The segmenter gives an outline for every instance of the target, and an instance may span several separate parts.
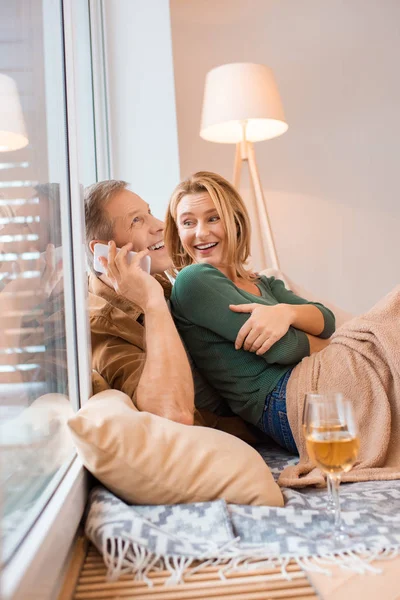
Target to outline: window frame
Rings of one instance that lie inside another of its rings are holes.
[[[78,116],[75,85],[79,63],[76,56],[77,20],[84,10],[89,26],[93,99],[92,108],[95,142],[96,180],[110,177],[110,163],[107,94],[107,81],[105,67],[105,45],[103,21],[103,0],[60,0],[62,14],[64,66],[66,106],[68,174],[66,184],[70,201],[69,206],[61,206],[61,217],[66,225],[68,233],[64,256],[71,274],[66,287],[65,302],[66,326],[69,330],[68,346],[76,345],[68,355],[68,372],[73,399],[81,405],[91,396],[91,369],[90,334],[87,310],[80,307],[87,307],[87,282],[84,227],[84,212],[79,172],[78,135]],[[70,553],[84,511],[89,489],[89,475],[77,455],[66,465],[64,475],[35,522],[1,573],[1,597],[5,600],[54,600],[61,585],[66,561]]]
[[[35,523],[11,559],[2,572],[1,587],[2,599],[7,600],[55,600],[54,593],[59,585],[60,576],[63,571],[68,554],[75,537],[86,504],[88,489],[88,476],[77,455],[73,460],[60,484]]]

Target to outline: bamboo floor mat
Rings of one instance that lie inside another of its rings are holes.
[[[273,600],[277,599],[294,600],[318,600],[315,593],[304,573],[296,563],[289,564],[287,570],[294,577],[289,581],[282,576],[280,569],[260,569],[249,572],[228,574],[225,581],[219,578],[217,567],[209,567],[200,572],[184,577],[185,584],[169,586],[163,585],[170,574],[166,571],[155,572],[149,575],[154,587],[148,587],[146,583],[134,581],[130,575],[125,575],[115,582],[106,582],[106,568],[100,555],[94,547],[82,539],[79,540],[70,564],[63,588],[58,600],[228,600]]]

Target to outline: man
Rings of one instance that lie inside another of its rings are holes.
[[[92,344],[93,368],[103,376],[111,387],[127,393],[138,408],[184,424],[193,424],[194,402],[194,391],[190,366],[180,338],[176,330],[163,293],[169,294],[170,284],[166,278],[155,279],[171,266],[170,260],[163,244],[163,223],[152,215],[148,205],[139,196],[128,190],[125,182],[112,180],[96,183],[85,190],[86,237],[89,249],[88,258],[92,272],[89,282],[89,301]],[[111,243],[109,255],[113,262],[129,273],[130,285],[123,295],[115,291],[116,280],[94,271],[93,262],[94,245],[98,242],[107,244],[112,239],[120,249],[130,242],[135,252],[147,250],[151,260],[151,275],[141,270],[138,264],[138,256],[129,266],[125,255],[115,257],[115,246]]]
[[[106,381],[111,388],[118,389],[128,394],[137,408],[182,423],[190,425],[194,423],[194,391],[192,374],[187,355],[173,322],[166,300],[171,292],[171,285],[164,273],[172,264],[163,243],[164,224],[153,216],[147,203],[136,194],[127,189],[127,182],[112,180],[97,183],[85,189],[85,215],[88,262],[92,272],[89,281],[89,302],[92,348],[92,366]],[[220,428],[253,443],[258,440],[239,417],[224,416],[224,404],[213,390],[196,374],[196,405],[207,410],[197,411],[195,423]],[[107,274],[96,273],[93,263],[94,247],[97,242],[109,245],[108,261],[102,262]],[[139,262],[146,253],[151,258],[151,275],[140,269]],[[131,250],[139,253],[129,265],[126,255]],[[116,247],[122,249],[117,255]]]

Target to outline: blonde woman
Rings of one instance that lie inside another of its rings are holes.
[[[172,310],[176,325],[198,368],[234,412],[266,433],[278,443],[293,453],[297,450],[286,413],[286,387],[294,366],[311,353],[324,348],[335,329],[335,318],[331,311],[321,304],[309,302],[287,290],[281,280],[260,276],[250,271],[246,265],[250,250],[250,225],[247,211],[241,198],[234,188],[221,176],[208,172],[199,172],[177,186],[172,196],[166,219],[165,243],[178,273],[171,298]]]

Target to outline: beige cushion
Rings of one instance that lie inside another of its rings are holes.
[[[223,498],[229,503],[276,506],[283,506],[283,497],[266,464],[256,450],[237,438],[221,431],[203,427],[182,425],[146,412],[141,412],[136,409],[127,395],[115,390],[106,390],[92,397],[68,422],[79,456],[90,472],[112,491],[127,502],[142,504],[169,504],[208,501]]]

